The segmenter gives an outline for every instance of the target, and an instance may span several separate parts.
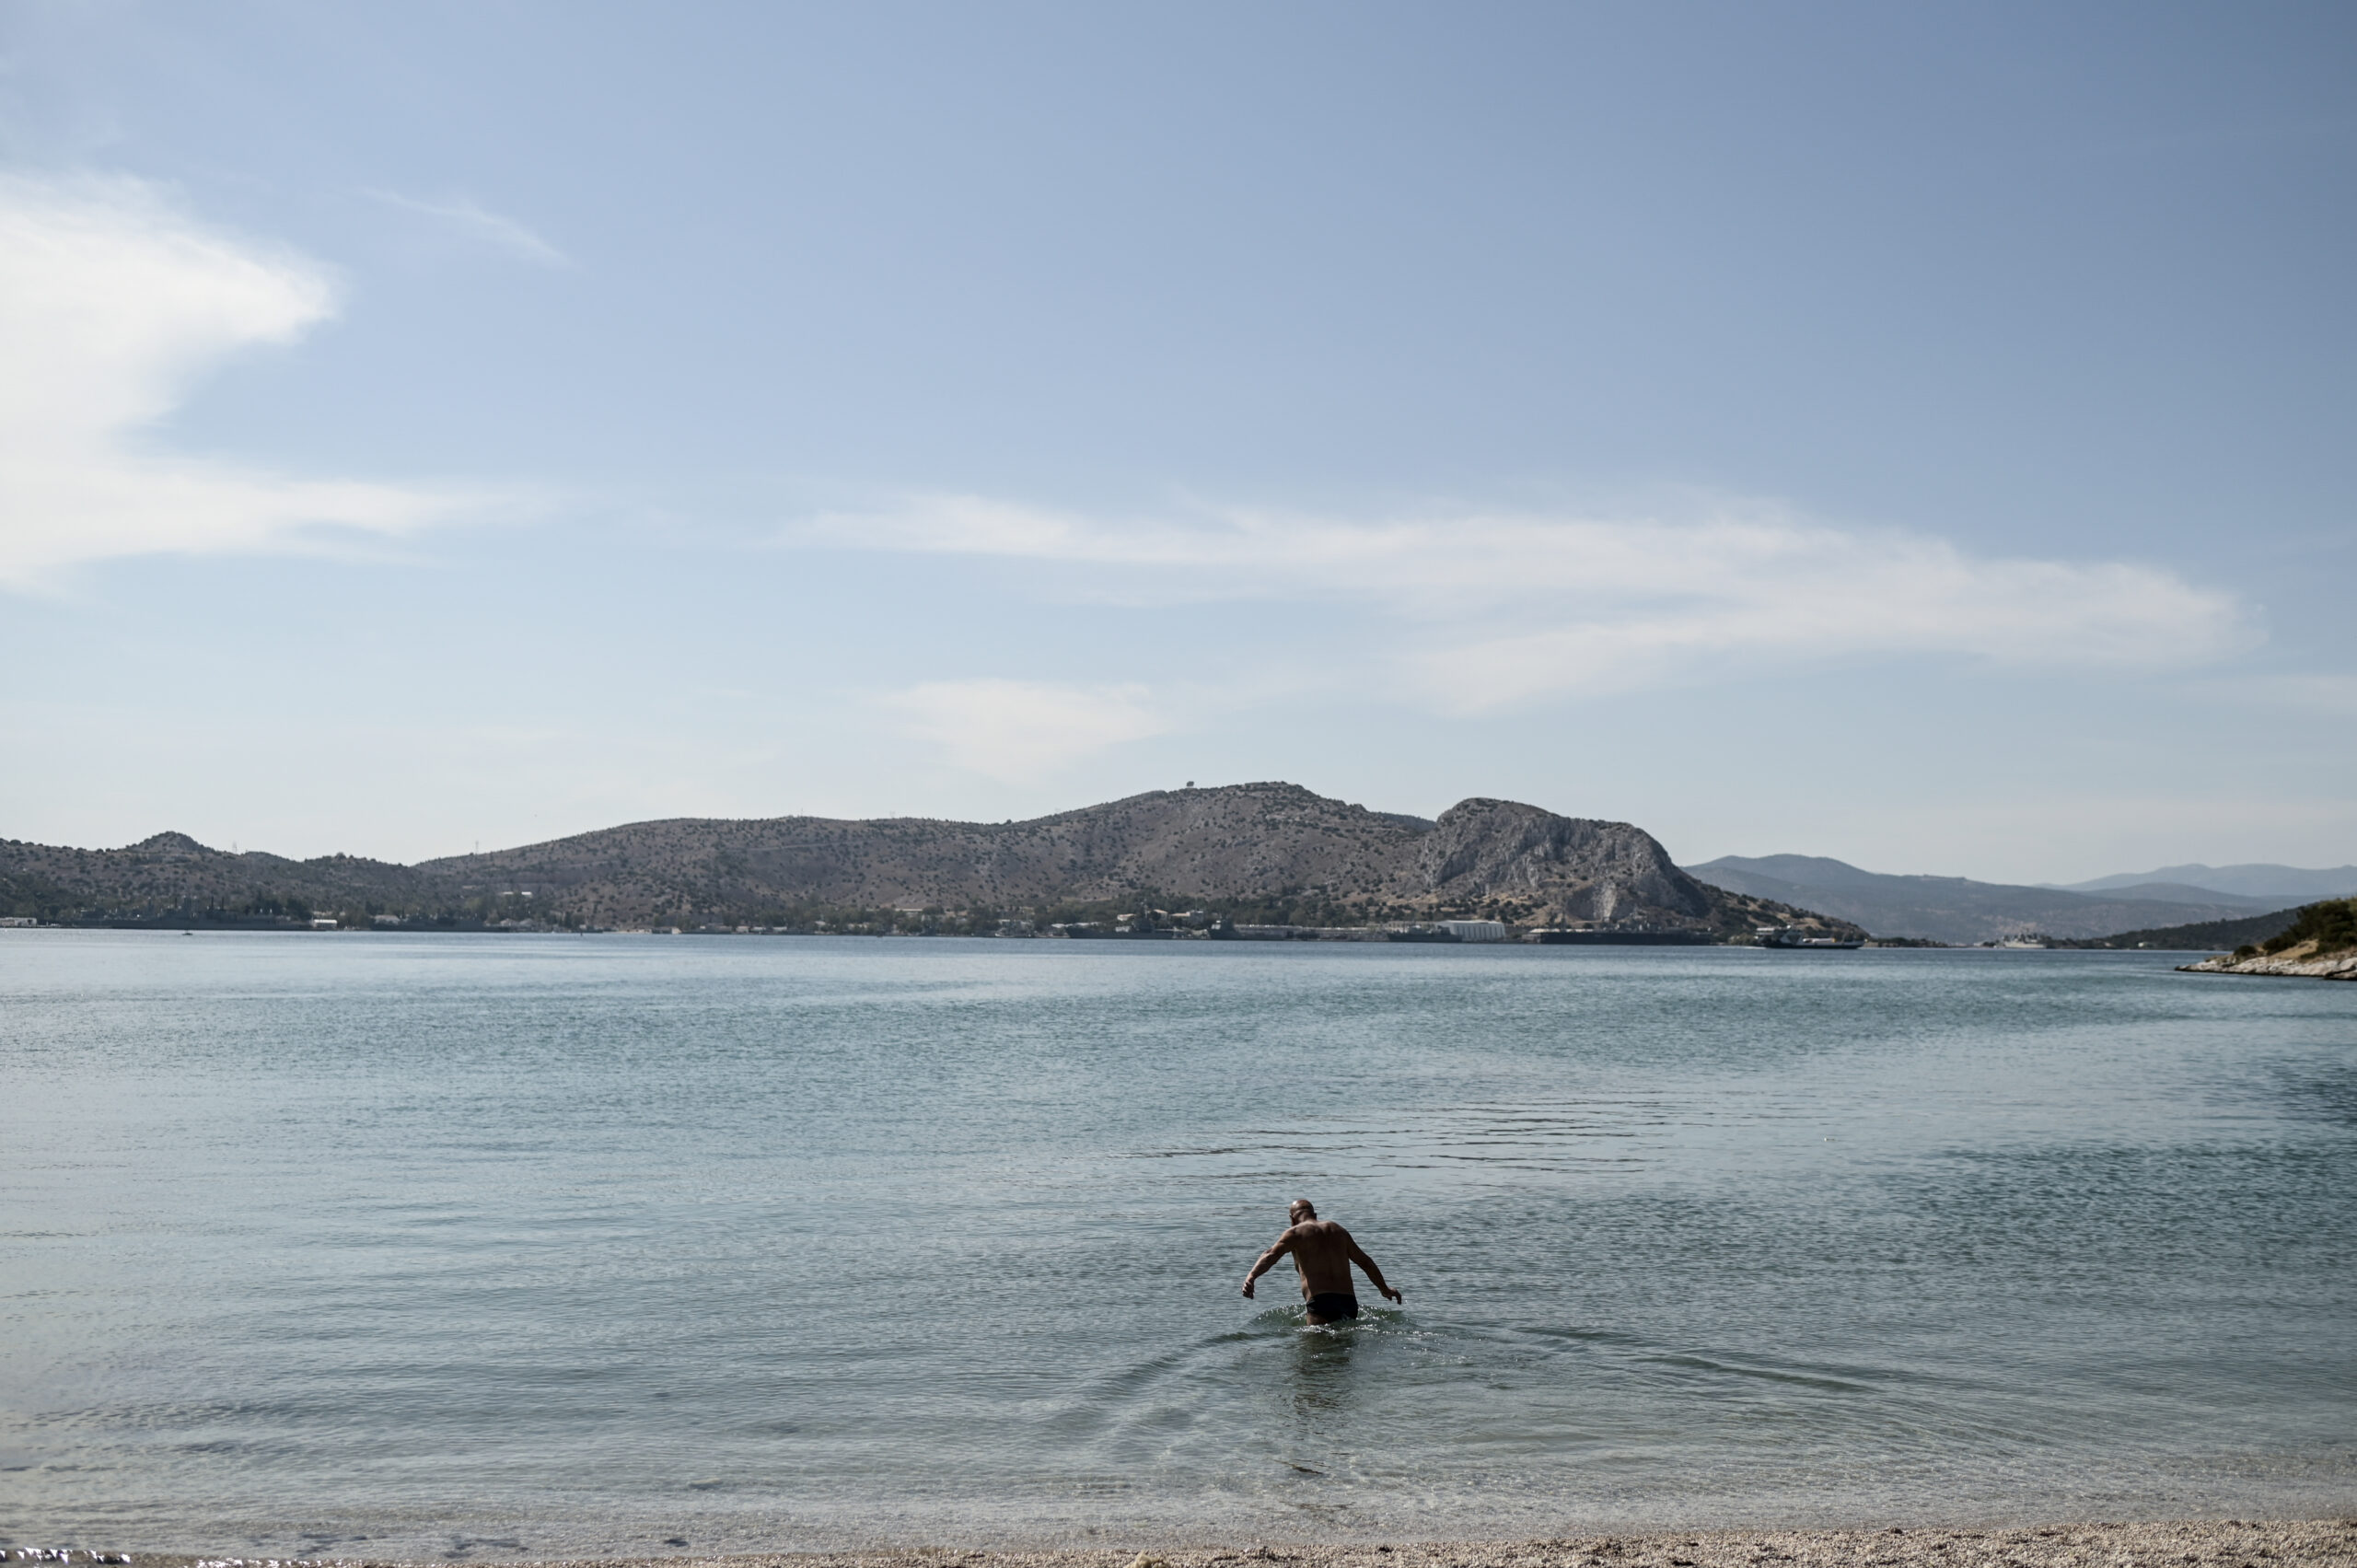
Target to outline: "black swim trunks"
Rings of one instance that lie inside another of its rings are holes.
[[[1312,1295],[1307,1302],[1307,1312],[1312,1317],[1327,1320],[1356,1318],[1360,1311],[1358,1301],[1353,1295],[1340,1293],[1329,1293]]]

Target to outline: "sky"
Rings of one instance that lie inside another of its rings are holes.
[[[1643,825],[1679,859],[1805,852],[1883,870],[2060,882],[2182,862],[2357,862],[2357,10],[2337,4],[667,5],[0,0],[0,838],[102,847],[174,829],[222,846],[413,860],[666,816],[1029,817],[1152,789],[1283,778],[1368,807],[1429,815],[1477,795]]]

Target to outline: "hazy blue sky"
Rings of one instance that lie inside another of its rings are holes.
[[[0,836],[99,846],[175,827],[218,844],[414,858],[669,814],[1027,816],[1155,787],[1278,778],[1394,810],[1495,794],[1647,826],[1680,857],[1807,851],[1887,869],[2058,881],[2186,860],[2357,860],[2357,9],[2346,5],[1106,5],[0,4]]]

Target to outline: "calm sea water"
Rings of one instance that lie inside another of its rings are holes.
[[[1542,1534],[1600,1526],[2347,1512],[2357,1486],[2357,986],[2179,976],[2162,955],[1511,949],[764,938],[310,936],[18,932],[1,936],[0,1534],[15,1544],[439,1556],[1008,1540]],[[1297,1193],[1351,1226],[1408,1298],[1344,1330],[1305,1330],[1284,1268],[1248,1304],[1236,1287]]]

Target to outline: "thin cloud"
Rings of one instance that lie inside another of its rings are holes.
[[[290,343],[335,311],[335,289],[324,271],[309,260],[220,233],[192,220],[150,186],[125,179],[38,180],[0,176],[0,582],[26,587],[75,564],[127,555],[286,548],[319,524],[391,533],[418,528],[458,512],[467,498],[351,480],[315,481],[137,449],[133,437],[181,401],[193,379],[226,357],[256,345]]]
[[[438,202],[423,200],[373,188],[364,193],[379,203],[431,219],[448,233],[501,251],[518,260],[551,268],[573,267],[572,258],[522,222],[488,209],[468,198],[459,197]]]
[[[1174,725],[1142,684],[1074,685],[981,679],[923,683],[886,699],[888,706],[902,715],[906,731],[938,747],[952,765],[1006,783],[1028,783],[1048,776],[1083,757],[1117,745],[1167,732]]]
[[[1197,524],[1111,523],[985,500],[951,496],[880,516],[820,517],[793,537],[812,545],[1037,560],[1082,569],[1084,581],[1115,598],[1180,602],[1211,598],[1358,600],[1402,621],[1400,677],[1444,707],[1488,707],[1558,693],[1633,689],[1679,679],[1731,663],[1946,655],[2018,668],[2158,669],[2200,666],[2250,645],[2257,635],[2249,613],[2235,598],[2142,563],[1976,556],[1939,539],[1895,531],[1838,528],[1765,510],[1685,521],[1478,514],[1377,522],[1239,511]]]

